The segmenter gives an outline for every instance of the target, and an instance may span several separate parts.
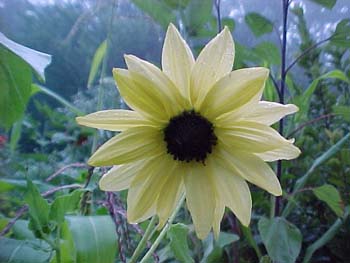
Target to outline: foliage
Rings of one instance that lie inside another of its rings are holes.
[[[158,63],[164,30],[170,22],[176,24],[196,52],[217,32],[218,22],[216,10],[212,0],[120,1],[66,1],[49,5],[34,4],[26,0],[5,1],[0,11],[2,22],[0,40],[0,79],[1,83],[0,112],[0,230],[4,231],[0,241],[0,262],[125,262],[130,259],[147,224],[133,225],[127,223],[125,211],[126,193],[102,193],[96,184],[106,168],[93,169],[85,164],[87,158],[102,142],[111,137],[113,133],[80,127],[74,121],[75,116],[106,108],[127,108],[115,88],[111,75],[111,67],[123,67],[123,53],[131,53]],[[287,47],[286,76],[287,91],[283,102],[298,104],[299,112],[285,120],[284,135],[294,139],[304,153],[297,160],[284,162],[281,183],[284,191],[279,214],[274,214],[274,200],[270,201],[266,193],[251,187],[254,203],[251,228],[242,227],[231,213],[226,213],[221,225],[221,232],[217,240],[211,235],[204,241],[196,240],[189,216],[184,208],[175,219],[177,223],[170,226],[165,239],[154,255],[154,261],[167,262],[346,262],[350,260],[346,252],[350,247],[349,212],[350,190],[350,150],[349,146],[350,95],[349,18],[337,22],[327,38],[320,41],[311,32],[303,5],[289,6],[289,30],[294,26],[300,42]],[[246,13],[243,20],[249,30],[244,36],[238,35],[239,20],[222,9],[221,25],[227,27],[234,33],[236,51],[235,68],[250,66],[264,66],[270,68],[271,77],[266,84],[264,100],[280,101],[280,90],[276,89],[281,80],[282,53],[273,31],[280,29],[280,22],[269,19],[259,11]],[[338,1],[305,0],[316,4],[315,8],[333,10]],[[151,234],[150,242],[154,242],[159,233],[156,229]],[[35,50],[51,53],[54,59],[49,67],[50,57]],[[5,227],[19,214],[23,219],[14,220],[12,227]],[[251,45],[245,45],[249,34],[254,40]]]

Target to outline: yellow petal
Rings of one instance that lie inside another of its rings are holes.
[[[248,226],[250,222],[251,216],[252,203],[250,191],[248,186],[244,179],[238,175],[233,173],[232,169],[228,169],[225,165],[220,165],[220,163],[215,163],[214,168],[214,180],[217,188],[217,192],[220,199],[226,206],[230,208],[243,225]]]
[[[182,96],[178,87],[176,87],[172,81],[168,78],[166,74],[157,67],[150,63],[135,56],[129,55],[125,55],[125,60],[129,70],[135,82],[134,73],[137,76],[142,77],[136,84],[141,85],[149,86],[149,89],[152,88],[157,91],[160,100],[163,104],[166,110],[169,111],[170,117],[175,115],[182,111],[185,108],[190,108],[190,104],[189,100]]]
[[[290,140],[288,141],[289,143],[288,144],[284,144],[283,146],[270,151],[255,154],[258,156],[258,157],[265,161],[270,162],[278,160],[289,160],[297,158],[301,153],[301,151],[297,147],[293,145],[294,140]]]
[[[200,112],[205,115],[208,119],[212,120],[221,115],[232,112],[238,109],[255,98],[257,104],[259,99],[260,100],[264,85],[269,73],[269,70],[265,68],[247,68],[234,71],[229,74],[218,81],[209,92],[205,98],[200,108]]]
[[[128,164],[120,165],[115,166],[109,170],[106,174],[103,175],[99,182],[100,189],[104,191],[120,191],[126,189],[128,189],[134,177],[140,170],[143,166],[145,161],[143,160],[141,161],[140,161]]]
[[[184,97],[189,97],[189,93],[190,77],[193,65],[194,65],[194,59],[191,51],[187,44],[182,37],[174,25],[170,24],[167,31],[164,43],[162,55],[162,67],[163,71],[172,81],[180,90],[180,91]]]
[[[266,125],[258,123],[243,121],[232,123],[232,126],[225,129],[221,128],[216,128],[215,133],[219,139],[222,143],[237,150],[245,151],[253,153],[258,153],[273,150],[282,146],[290,143],[276,131],[272,128]]]
[[[204,166],[201,164],[191,164],[184,176],[185,187],[186,191],[186,200],[188,208],[191,214],[197,236],[201,239],[206,238],[212,226],[214,218],[215,206],[216,201],[215,200],[216,196],[211,173],[211,169],[208,165]]]
[[[208,92],[217,81],[226,75],[231,72],[234,60],[234,43],[229,29],[226,26],[225,29],[207,44],[203,49],[199,55],[193,67],[191,78],[191,99],[196,108],[199,108],[200,103]]]
[[[129,221],[134,223],[139,222],[145,219],[150,216],[149,210],[153,212],[150,208],[156,207],[158,197],[163,186],[169,177],[174,169],[176,163],[166,154],[163,155],[155,158],[148,162],[140,171],[136,176],[132,182],[128,193],[127,202],[128,207],[127,210],[127,216]]]
[[[89,114],[85,116],[76,118],[78,124],[90,127],[107,130],[114,131],[122,131],[129,128],[133,127],[144,126],[155,126],[156,124],[142,117],[141,115],[134,111],[117,109],[119,110],[106,110],[93,113]]]
[[[215,240],[219,240],[218,239],[220,232],[221,221],[224,215],[225,210],[225,206],[221,199],[220,198],[216,198],[216,205],[214,214],[213,227],[212,225]]]
[[[154,121],[160,123],[166,123],[169,118],[169,116],[160,98],[163,97],[162,96],[155,87],[147,85],[139,85],[139,82],[142,82],[145,78],[141,76],[131,76],[128,70],[121,69],[115,68],[113,71],[113,75],[116,81],[118,89],[121,95],[130,108],[135,110],[146,118]],[[137,79],[137,83],[135,83],[134,79]],[[146,80],[144,81],[148,84]]]
[[[167,170],[168,178],[161,190],[159,196],[157,203],[157,213],[159,217],[159,227],[161,228],[166,222],[178,204],[181,197],[184,192],[184,187],[183,180],[184,170],[181,165],[178,165],[171,174],[169,170]]]
[[[298,107],[292,104],[287,104],[285,105],[273,102],[263,101],[261,101],[257,104],[256,104],[252,111],[243,117],[243,119],[250,121],[257,122],[267,125],[271,125],[276,122],[283,118],[285,116],[294,113],[298,111]]]
[[[263,161],[255,155],[243,152],[236,151],[229,147],[223,146],[218,154],[218,158],[220,158],[224,161],[223,163],[224,167],[231,170],[233,174],[238,175],[250,182],[256,185],[274,195],[278,196],[282,194],[282,190],[279,182],[276,175],[270,167]]]
[[[166,152],[165,145],[162,140],[162,132],[151,127],[134,127],[136,128],[131,128],[115,136],[100,147],[89,159],[88,163],[93,166],[102,166],[122,164],[152,157],[160,154]]]

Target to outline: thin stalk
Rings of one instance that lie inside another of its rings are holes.
[[[151,238],[154,231],[152,231],[154,227],[157,217],[155,216],[153,216],[147,227],[147,228],[141,240],[135,250],[133,254],[129,263],[136,263],[139,255],[141,253],[145,246],[148,240]]]
[[[221,13],[220,7],[221,5],[221,0],[214,0],[214,3],[217,15],[217,19],[218,33],[220,33],[222,29]]]
[[[318,42],[304,50],[286,69],[286,73],[288,73],[291,68],[301,59],[311,51],[320,45],[321,45],[328,41],[332,38],[332,36]]]
[[[145,263],[147,259],[151,256],[158,246],[165,236],[166,234],[173,222],[185,199],[185,195],[183,195],[178,204],[172,215],[170,217],[168,221],[155,241],[152,245],[151,247],[146,254],[142,259],[140,262],[141,263]]]
[[[286,62],[287,40],[287,21],[288,15],[289,1],[287,0],[282,0],[283,18],[282,44],[281,68],[280,94],[279,102],[284,105],[285,88],[286,88],[285,84],[286,84]],[[278,216],[280,211],[280,197],[276,197],[275,202],[275,216]],[[281,180],[282,170],[282,162],[280,159],[277,163],[277,176],[279,180]],[[279,132],[283,137],[284,127],[284,122],[283,118],[282,118],[279,123]]]

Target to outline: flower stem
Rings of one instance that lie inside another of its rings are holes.
[[[146,254],[142,259],[140,262],[141,263],[145,263],[146,261],[152,254],[158,246],[162,240],[169,229],[176,216],[182,205],[185,199],[185,195],[183,195],[180,200],[176,208],[173,213],[170,217],[168,221],[155,241],[152,245],[151,247]]]
[[[290,2],[287,0],[282,0],[283,17],[283,21],[282,42],[282,46],[281,67],[281,79],[280,84],[279,103],[284,104],[285,87],[286,77],[287,72],[286,71],[286,61],[287,39],[287,24],[288,10]],[[280,211],[280,198],[276,196],[275,203],[275,210],[274,212],[275,216],[278,216]],[[279,180],[281,180],[282,170],[282,162],[280,159],[277,163],[277,176]],[[279,132],[283,137],[284,126],[284,122],[283,118],[282,118],[279,123]]]
[[[152,231],[154,224],[155,226],[156,218],[158,217],[154,216],[153,216],[147,227],[147,228],[141,240],[135,250],[133,254],[129,263],[133,263],[137,262],[137,259],[140,253],[141,253],[147,242],[152,236],[154,232],[155,231]]]

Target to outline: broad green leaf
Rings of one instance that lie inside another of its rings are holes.
[[[1,44],[10,50],[15,54],[21,58],[33,68],[35,72],[39,75],[41,79],[45,80],[44,70],[51,62],[51,55],[34,50],[19,44],[7,38],[4,34],[0,32],[0,44]]]
[[[78,206],[82,195],[84,191],[80,189],[78,189],[69,194],[60,196],[55,199],[51,205],[49,216],[50,220],[54,220],[59,224],[63,223],[65,214],[69,212],[73,212]]]
[[[264,255],[266,256],[261,257],[259,263],[273,263],[271,259],[268,255]]]
[[[221,262],[223,258],[224,247],[230,244],[239,240],[239,236],[230,233],[220,232],[218,239],[218,240],[215,241],[213,236],[211,232],[208,236],[203,242],[204,248],[204,254],[201,263],[212,263]]]
[[[77,254],[72,234],[70,230],[69,229],[68,223],[69,222],[65,221],[60,228],[60,250],[61,262],[68,263],[76,263],[77,261]],[[50,263],[57,263],[57,258],[53,257]]]
[[[35,239],[35,237],[33,233],[29,228],[29,221],[27,220],[17,220],[15,224],[13,225],[11,229],[12,229],[13,237],[17,239]]]
[[[164,0],[164,1],[170,8],[175,9],[183,9],[189,4],[191,0]]]
[[[212,10],[213,4],[212,0],[191,0],[187,7],[184,11],[186,19],[184,19],[184,22],[189,35],[192,36],[198,36],[198,33],[200,29],[204,27],[205,23],[209,22],[212,15]]]
[[[332,9],[336,3],[336,0],[310,0],[313,2],[323,6],[329,9]]]
[[[318,239],[308,246],[306,250],[305,255],[302,262],[307,263],[311,262],[311,258],[315,251],[322,247],[334,238],[334,237],[338,232],[342,226],[346,221],[349,215],[349,212],[350,208],[348,205],[345,209],[345,212],[343,218],[338,218],[326,232]]]
[[[27,182],[27,190],[24,197],[24,201],[28,204],[29,208],[29,213],[31,220],[31,224],[34,228],[33,230],[41,232],[48,233],[49,229],[49,213],[50,207],[48,203],[40,194],[37,188],[33,183],[33,182],[28,179]]]
[[[306,118],[309,109],[310,103],[311,98],[317,87],[319,82],[324,79],[336,79],[344,81],[350,84],[349,80],[343,72],[339,70],[334,70],[324,74],[312,81],[312,82],[309,86],[304,92],[303,94],[293,99],[294,104],[295,104],[299,107],[299,111],[293,116],[295,116],[294,118],[295,122],[299,122],[304,119]]]
[[[49,262],[50,258],[53,255],[48,246],[44,241],[38,240],[19,240],[2,237],[0,240],[0,262],[13,263],[44,263]]]
[[[179,223],[171,226],[167,233],[167,238],[168,238],[170,242],[169,243],[171,249],[176,259],[180,261],[181,262],[194,262],[194,261],[191,257],[190,252],[187,241],[188,229],[186,225]]]
[[[298,228],[283,218],[277,217],[270,219],[264,218],[259,219],[258,226],[259,232],[266,249],[270,258],[275,262],[292,263],[296,262],[296,260],[300,252],[301,246],[302,236]]]
[[[117,251],[117,246],[115,225],[109,216],[67,216],[66,219],[69,224],[69,228],[72,234],[77,253],[77,262],[80,263],[90,262],[99,263],[105,263],[114,262]]]
[[[222,25],[223,27],[226,26],[229,28],[230,32],[234,31],[235,27],[235,21],[231,18],[223,18],[222,21]]]
[[[325,184],[321,186],[313,189],[313,192],[318,199],[325,202],[336,214],[339,218],[342,216],[344,212],[344,208],[343,203],[338,190],[333,186],[328,184]]]
[[[10,183],[3,180],[0,180],[0,193],[7,192],[12,190],[16,187],[14,185]]]
[[[95,54],[94,54],[90,69],[90,71],[88,79],[88,83],[87,85],[89,89],[93,83],[93,82],[95,79],[99,69],[106,54],[107,48],[107,40],[104,40],[99,46],[96,50]]]
[[[247,47],[236,42],[235,43],[235,51],[236,49],[235,55],[234,68],[237,69],[245,67],[247,62],[261,63],[260,62],[261,60],[260,59],[255,52],[251,52],[253,51]]]
[[[0,45],[0,95],[0,126],[1,126],[7,129],[11,127],[13,123],[22,117],[26,109],[27,104],[31,94],[31,85],[32,79],[31,70],[27,63],[19,57]]]
[[[167,28],[170,22],[175,23],[176,21],[176,17],[172,10],[164,1],[160,0],[146,0],[148,1],[140,0],[132,0],[133,3],[139,8],[151,17],[160,25],[165,29]]]
[[[337,24],[336,29],[334,33],[331,38],[330,42],[335,45],[340,47],[344,47],[346,48],[350,47],[350,33],[349,35],[350,29],[350,19],[343,19]]]
[[[334,113],[337,114],[341,115],[345,120],[350,122],[350,108],[349,106],[345,106],[339,105],[340,106],[335,106],[332,108]]]
[[[263,35],[267,33],[269,33],[273,31],[273,23],[269,20],[263,16],[258,13],[252,12],[245,15],[245,21],[255,36],[258,37]]]
[[[281,62],[281,57],[279,49],[274,43],[270,42],[262,42],[255,46],[253,50],[260,59],[268,63],[268,65],[279,65]]]

